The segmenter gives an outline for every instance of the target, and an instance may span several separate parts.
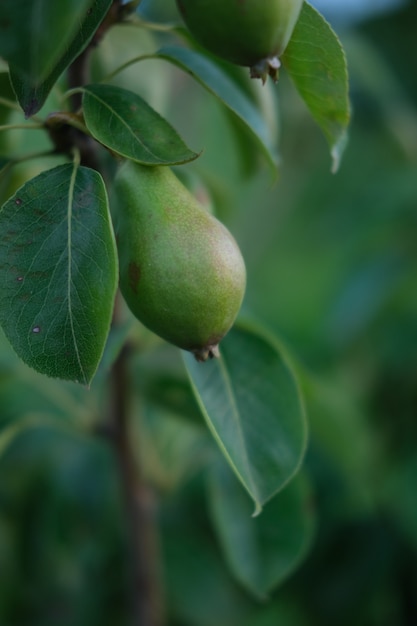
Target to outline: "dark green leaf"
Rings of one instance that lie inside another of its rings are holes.
[[[302,10],[290,41],[282,57],[283,65],[289,73],[297,89],[315,120],[322,130],[329,144],[333,161],[332,171],[337,171],[347,140],[347,129],[350,118],[350,107],[348,91],[348,75],[345,54],[338,38],[330,26],[318,12],[305,1]]]
[[[175,497],[161,499],[160,518],[161,538],[168,604],[173,624],[195,626],[242,626],[251,608],[250,599],[230,575],[213,532],[208,514],[203,476],[199,473],[190,475],[184,485],[176,491]]]
[[[117,284],[117,262],[115,243],[109,215],[106,192],[101,176],[93,170],[68,164],[46,171],[26,183],[7,202],[0,213],[0,229],[2,233],[0,244],[0,281],[2,285],[0,300],[0,322],[7,337],[21,359],[36,370],[49,376],[89,383],[95,373],[103,351],[110,325],[114,297]]]
[[[27,615],[32,626],[53,626],[59,623],[80,624],[80,620],[107,626],[117,623],[126,623],[123,612],[123,583],[128,580],[125,537],[121,522],[122,514],[116,465],[112,452],[107,444],[96,437],[87,437],[55,420],[55,424],[44,424],[21,433],[1,460],[0,487],[2,502],[0,545],[2,565],[8,576],[2,575],[1,596],[1,621],[5,626],[9,621],[17,625],[20,621],[17,611]],[[22,598],[21,589],[28,585],[31,591]],[[89,584],[84,583],[86,573],[95,580]],[[62,618],[63,614],[71,616],[69,620]]]
[[[198,154],[189,149],[169,123],[154,110],[138,95],[128,90],[110,85],[95,84],[85,87],[83,102],[83,109],[86,126],[95,138],[114,152],[124,157],[144,164],[157,165],[173,165],[187,162],[197,158]]]
[[[314,524],[310,490],[304,476],[300,474],[267,504],[261,514],[254,519],[251,516],[251,501],[222,458],[213,467],[210,494],[210,502],[213,519],[224,553],[234,575],[243,585],[258,597],[263,598],[290,575],[305,555],[312,539]]]
[[[173,46],[168,46],[160,49],[154,56],[158,58],[162,58],[176,65],[188,73],[207,90],[214,95],[229,109],[233,112],[242,123],[242,127],[254,138],[271,166],[276,169],[279,160],[276,144],[270,139],[273,135],[257,107],[227,74],[214,62],[198,52],[185,48]]]
[[[41,81],[36,80],[31,76],[21,71],[18,66],[10,63],[10,76],[16,96],[26,116],[30,117],[41,109],[52,88],[60,76],[80,53],[86,48],[111,5],[111,0],[93,0],[91,7],[84,17],[77,30],[73,39],[49,68],[46,74]]]
[[[45,0],[3,0],[0,4],[0,55],[15,66],[17,70],[27,76],[34,85],[39,85],[46,77],[56,62],[65,52],[91,4],[93,0],[61,0],[57,2],[45,2]]]
[[[257,510],[286,484],[299,468],[306,446],[306,422],[303,405],[294,375],[277,343],[264,333],[249,325],[239,324],[233,328],[220,344],[221,358],[198,364],[191,354],[184,353],[184,358],[193,388],[208,425],[226,458],[255,503]]]

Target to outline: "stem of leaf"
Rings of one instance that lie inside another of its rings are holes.
[[[19,129],[28,130],[38,129],[43,129],[43,124],[39,123],[37,124],[18,124],[0,125],[0,131]]]
[[[75,87],[66,91],[61,95],[60,100],[63,101],[75,95],[76,94],[81,94],[85,91],[83,87]]]
[[[15,102],[6,98],[0,97],[0,104],[8,108],[21,112],[20,106]]]
[[[140,28],[144,28],[149,29],[153,31],[160,32],[166,32],[177,31],[179,27],[175,24],[168,23],[164,24],[155,22],[150,22],[146,20],[142,19],[136,14],[129,18],[128,24],[136,26]]]
[[[125,69],[134,64],[147,59],[158,58],[153,54],[144,54],[133,58],[126,62],[121,65],[112,72],[102,78],[100,82],[107,82],[109,81]]]

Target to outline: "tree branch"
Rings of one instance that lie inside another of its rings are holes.
[[[91,41],[84,51],[75,59],[68,69],[67,75],[69,90],[88,84],[90,75],[90,59],[92,50],[97,46],[107,31],[113,25],[123,20],[127,12],[126,5],[120,0],[114,0],[107,14],[98,28]],[[80,154],[80,160],[81,164],[96,170],[101,171],[98,145],[93,139],[79,130],[63,123],[62,126],[53,128],[47,127],[57,152],[70,154],[73,147],[77,148]],[[82,93],[78,92],[71,96],[71,109],[75,113],[81,109],[82,103]]]
[[[139,465],[134,453],[129,435],[130,397],[131,382],[128,373],[129,350],[126,346],[121,352],[112,369],[113,398],[112,415],[112,439],[118,462],[126,506],[132,574],[132,590],[133,604],[132,608],[135,619],[135,626],[163,626],[163,608],[159,565],[160,564],[157,535],[155,525],[155,505],[151,491],[143,481]]]
[[[129,357],[129,349],[126,345],[113,365],[110,377],[111,392],[110,413],[110,438],[118,463],[126,508],[126,517],[130,551],[132,578],[132,613],[135,626],[163,626],[162,594],[158,568],[160,563],[155,524],[154,505],[151,492],[143,480],[138,461],[129,438],[129,429],[131,386],[128,363]],[[75,145],[80,152],[80,163],[101,171],[97,142],[76,128],[64,123],[55,127],[52,124],[49,130],[57,151],[68,152]],[[69,88],[81,87],[89,82],[89,64],[91,51],[98,43],[111,25],[123,19],[126,9],[121,0],[114,0],[109,11],[96,33],[91,43],[73,63],[68,72]],[[80,93],[75,93],[72,98],[71,106],[75,113],[80,109],[82,102]],[[113,324],[118,324],[118,306],[116,301]]]

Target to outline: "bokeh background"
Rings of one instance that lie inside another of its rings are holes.
[[[143,334],[144,352],[134,361],[135,399],[132,414],[149,480],[158,496],[161,566],[166,587],[167,621],[171,626],[400,626],[417,625],[417,85],[416,2],[317,0],[313,4],[326,15],[342,40],[349,64],[352,119],[349,142],[338,174],[331,174],[328,147],[284,72],[277,86],[250,86],[279,138],[282,161],[278,181],[273,181],[266,165],[216,102],[177,70],[152,60],[146,67],[133,66],[114,81],[138,92],[173,123],[191,146],[204,154],[187,169],[186,178],[205,201],[212,205],[236,236],[247,262],[249,284],[243,312],[264,324],[284,342],[298,370],[309,418],[310,440],[303,470],[311,485],[316,531],[303,561],[265,603],[255,600],[232,578],[212,530],[203,487],[207,437],[175,350],[162,346],[153,352],[155,340]],[[42,378],[18,362],[4,338],[0,339],[0,624],[6,626],[129,626],[129,547],[118,473],[110,445],[97,433],[106,411],[106,361],[90,390]],[[93,72],[98,78],[138,52],[155,49],[163,33],[116,26],[94,54]],[[41,134],[22,131],[1,137],[1,153],[43,149],[47,141]],[[26,179],[52,163],[45,159],[18,167],[0,188],[3,199]],[[160,22],[173,16],[164,1],[142,0],[141,16]],[[10,90],[3,67],[0,89],[6,97]],[[189,554],[189,536],[194,537],[198,557]],[[45,108],[54,109],[57,97],[53,93]]]

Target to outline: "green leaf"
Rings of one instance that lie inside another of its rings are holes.
[[[26,183],[6,202],[0,213],[0,280],[2,287],[0,298],[0,322],[7,337],[20,358],[39,372],[50,376],[89,384],[96,371],[109,330],[117,281],[117,262],[115,241],[109,215],[106,191],[101,176],[93,170],[68,164],[42,173]]]
[[[346,59],[342,46],[338,38],[330,26],[320,14],[312,7],[308,3],[304,2],[302,10],[289,43],[281,59],[284,66],[288,72],[311,114],[322,130],[330,146],[332,159],[332,172],[337,171],[347,140],[347,130],[350,119],[350,107],[348,89],[348,75]]]
[[[207,510],[207,500],[205,490],[206,480],[203,472],[194,473],[176,489],[175,497],[161,498],[159,517],[161,532],[161,542],[167,597],[167,603],[170,608],[171,623],[194,626],[242,626],[253,607],[249,597],[230,575],[212,528]]]
[[[74,60],[88,45],[101,22],[110,8],[111,0],[94,0],[90,8],[79,25],[73,39],[49,68],[42,80],[38,81],[34,77],[23,72],[11,62],[10,67],[10,78],[17,98],[27,118],[33,115],[41,109],[54,85],[60,76]]]
[[[221,358],[198,364],[190,353],[184,353],[184,358],[192,386],[207,423],[226,459],[254,501],[259,513],[263,504],[282,488],[298,470],[305,450],[307,433],[305,413],[295,377],[280,348],[275,341],[255,327],[240,323],[233,328],[223,340],[220,346]]]
[[[86,125],[91,134],[101,143],[120,155],[143,164],[156,165],[171,165],[185,163],[197,158],[198,154],[189,149],[169,123],[154,110],[138,95],[128,90],[115,86],[99,84],[93,84],[84,88],[83,111]]]
[[[173,46],[167,46],[160,49],[153,57],[165,59],[188,73],[208,91],[212,94],[236,116],[242,123],[242,127],[253,137],[272,168],[276,171],[279,161],[277,146],[270,136],[273,136],[267,123],[256,106],[243,91],[227,75],[214,61],[195,51],[185,48]]]
[[[92,0],[61,0],[57,2],[48,2],[44,0],[3,0],[0,4],[0,55],[15,66],[17,70],[27,76],[35,86],[40,84],[48,74],[69,45],[75,33],[92,3]]]
[[[255,595],[262,599],[289,576],[305,556],[312,539],[314,527],[314,515],[311,505],[311,493],[305,477],[300,474],[265,506],[262,514],[253,519],[251,515],[251,501],[224,461],[219,458],[219,462],[213,465],[209,493],[213,522],[227,561],[236,579]]]

